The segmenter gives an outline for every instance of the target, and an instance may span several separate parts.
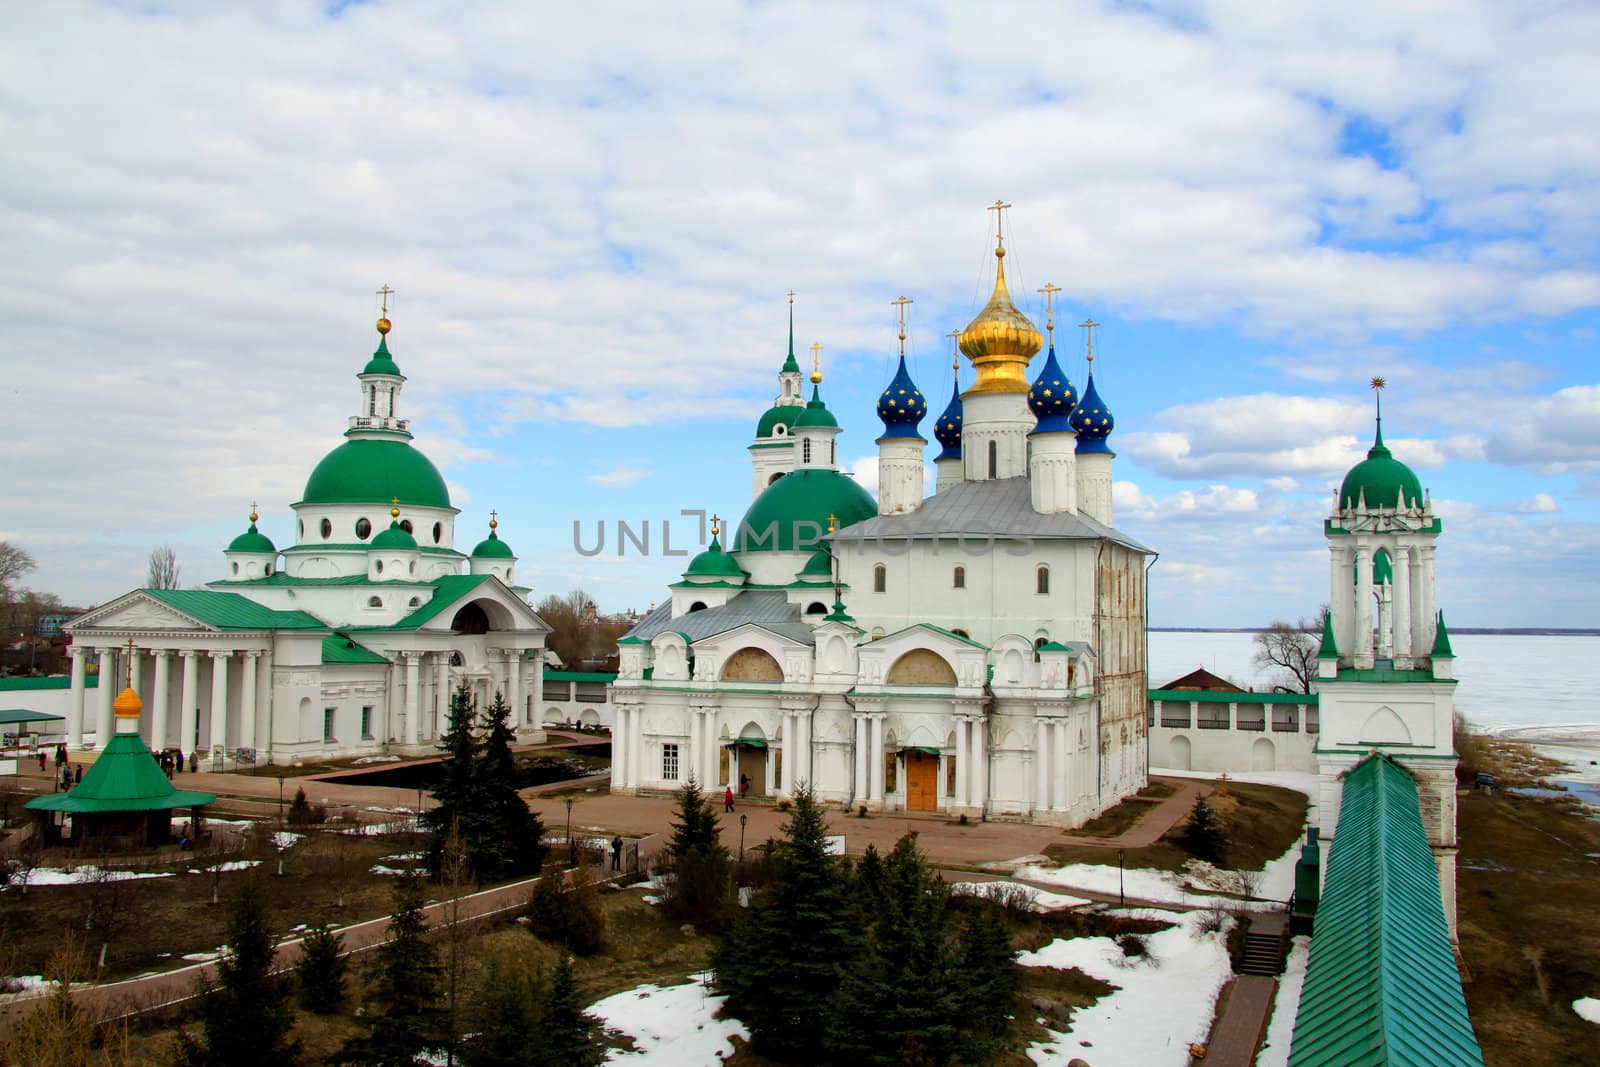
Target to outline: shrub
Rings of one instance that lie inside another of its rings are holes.
[[[575,954],[587,956],[599,951],[604,942],[605,918],[599,903],[595,884],[586,865],[582,864],[571,872],[569,884],[564,884],[560,873],[547,873],[535,885],[528,909],[529,930],[542,940],[564,946]]]
[[[1145,957],[1148,953],[1148,947],[1145,938],[1138,934],[1129,933],[1121,936],[1117,939],[1116,944],[1123,954],[1125,959],[1133,959]]]
[[[320,805],[312,806],[308,801],[303,787],[299,787],[286,815],[286,821],[291,825],[301,826],[325,823],[327,816],[326,808]]]
[[[308,931],[302,942],[301,957],[294,967],[299,984],[299,999],[303,1008],[318,1014],[330,1014],[337,1010],[345,995],[346,960],[341,956],[343,949],[342,937],[333,933],[330,927],[322,926]]]
[[[1224,863],[1227,846],[1227,836],[1220,822],[1203,796],[1197,798],[1191,812],[1176,836],[1176,843],[1195,857],[1214,864]]]

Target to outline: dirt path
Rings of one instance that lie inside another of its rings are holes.
[[[1197,798],[1212,795],[1215,786],[1201,779],[1152,777],[1151,781],[1160,781],[1175,787],[1175,793],[1152,806],[1153,810],[1145,814],[1129,829],[1114,837],[1088,837],[1066,834],[1060,836],[1057,842],[1079,846],[1131,849],[1148,847],[1185,818],[1193,807]]]

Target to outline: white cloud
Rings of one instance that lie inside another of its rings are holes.
[[[1518,513],[1527,514],[1551,514],[1560,511],[1558,503],[1550,493],[1541,492],[1528,499],[1512,505],[1512,510]]]
[[[649,476],[651,472],[646,468],[634,466],[621,465],[604,472],[588,475],[586,480],[592,484],[614,488],[624,487],[635,483]]]
[[[1567,387],[1548,397],[1533,399],[1519,405],[1515,420],[1507,420],[1491,435],[1485,447],[1486,458],[1498,463],[1530,467],[1543,474],[1557,474],[1572,471],[1600,472],[1600,384]]]

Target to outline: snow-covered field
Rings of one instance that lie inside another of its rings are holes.
[[[632,1036],[636,1051],[611,1051],[607,1063],[648,1064],[652,1067],[701,1067],[716,1063],[734,1051],[732,1036],[748,1039],[748,1032],[738,1021],[713,1018],[725,999],[709,992],[707,976],[699,975],[683,986],[660,987],[649,984],[601,1000],[587,1009],[610,1029]]]
[[[1120,884],[1124,896],[1154,903],[1197,908],[1219,905],[1234,908],[1249,907],[1243,901],[1218,894],[1241,892],[1242,888],[1235,873],[1192,862],[1182,873],[1145,869],[1120,869],[1113,865],[1073,864],[1057,867],[1027,865],[1016,870],[1016,877],[1022,880],[1107,895],[1118,895]],[[1267,864],[1254,895],[1260,907],[1275,907],[1288,899],[1294,889],[1294,871],[1299,849],[1298,842],[1282,855]]]
[[[1073,968],[1120,988],[1072,1016],[1070,1033],[1052,1032],[1052,1040],[1030,1046],[1027,1055],[1036,1065],[1064,1065],[1076,1057],[1096,1064],[1187,1067],[1189,1043],[1207,1039],[1216,997],[1232,973],[1223,932],[1205,933],[1199,928],[1207,917],[1193,912],[1184,916],[1160,915],[1178,925],[1146,937],[1148,955],[1128,960],[1113,938],[1099,937],[1057,940],[1018,959],[1022,965]],[[1153,914],[1114,911],[1110,914]]]
[[[1020,893],[1027,899],[1030,911],[1047,912],[1088,905],[1092,902],[1083,898],[1049,892],[1014,882],[996,880],[984,882],[959,882],[949,885],[950,893],[975,896],[994,897],[999,894]]]

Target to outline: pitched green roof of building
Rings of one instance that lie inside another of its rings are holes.
[[[876,515],[879,508],[873,498],[850,477],[832,469],[805,468],[791,472],[766,488],[750,507],[737,529],[732,545],[735,553],[750,551],[791,551],[815,549],[828,529],[828,516],[835,515],[840,529]]]
[[[1315,694],[1266,692],[1151,689],[1147,691],[1149,700],[1160,701],[1212,703],[1307,705],[1315,707],[1319,705],[1319,696]]]
[[[405,439],[384,440],[360,438],[348,440],[327,454],[314,469],[306,484],[301,503],[377,503],[388,505],[397,497],[402,507],[451,508],[448,490],[439,470]]]
[[[65,718],[60,715],[26,709],[0,709],[0,725],[12,725],[31,722],[60,721]]]
[[[1454,658],[1453,653],[1443,615],[1442,610],[1438,613],[1435,640],[1431,652],[1431,656],[1437,658]]]
[[[413,631],[440,614],[462,597],[492,577],[491,575],[451,575],[440,578],[433,583],[435,592],[432,598],[409,615],[391,625],[381,626],[349,627],[353,631]]]
[[[324,665],[379,664],[387,665],[390,661],[385,657],[368,649],[342,634],[333,634],[322,641],[321,661]]]
[[[1422,824],[1416,782],[1398,763],[1376,755],[1355,767],[1345,778],[1339,818],[1315,922],[1309,965],[1295,1022],[1289,1067],[1482,1066],[1483,1058],[1470,1023],[1444,915],[1435,860]]]
[[[71,685],[70,676],[64,675],[37,677],[12,677],[0,678],[0,692],[15,691],[44,691],[69,689]],[[85,681],[85,688],[98,688],[98,674],[86,674]]]
[[[144,589],[143,593],[210,626],[224,630],[325,629],[327,624],[304,611],[280,611],[266,607],[236,593],[205,590],[174,590]]]
[[[228,545],[226,552],[276,553],[276,549],[271,540],[258,531],[256,524],[252,522],[248,530],[237,537]]]
[[[66,812],[75,814],[162,810],[209,804],[215,801],[215,794],[176,790],[137,733],[116,733],[71,792],[40,796],[25,804],[29,810]]]
[[[1323,631],[1318,654],[1318,658],[1338,658],[1337,644],[1332,625],[1331,612],[1324,612]]]

